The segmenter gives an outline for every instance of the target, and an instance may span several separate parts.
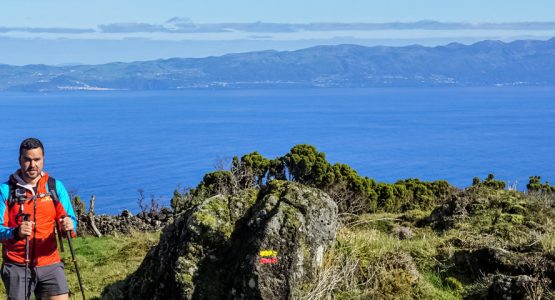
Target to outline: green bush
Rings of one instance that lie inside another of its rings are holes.
[[[541,182],[541,177],[539,176],[530,176],[529,179],[529,183],[527,184],[527,188],[528,192],[552,193],[555,193],[555,186],[550,186],[549,182],[546,181],[543,185]]]
[[[326,159],[325,153],[318,151],[313,145],[302,144],[294,146],[286,155],[270,160],[265,158],[256,151],[245,155],[240,158],[234,157],[232,161],[230,171],[218,171],[206,174],[200,184],[194,189],[188,190],[185,194],[176,192],[172,200],[172,206],[177,212],[189,206],[183,202],[193,201],[198,198],[212,196],[216,194],[233,194],[239,190],[254,187],[262,187],[272,179],[285,180],[288,174],[289,180],[321,189],[330,195],[338,205],[340,212],[360,214],[382,211],[387,212],[400,212],[414,209],[431,210],[436,204],[449,198],[455,189],[447,182],[442,180],[431,182],[425,182],[418,179],[408,179],[399,181],[393,184],[383,183],[378,183],[373,179],[361,176],[348,165],[338,163],[331,165]]]
[[[485,187],[496,190],[504,190],[506,187],[506,183],[503,181],[497,180],[495,179],[493,174],[490,173],[483,182],[478,177],[474,177],[472,186],[477,188],[480,187]]]

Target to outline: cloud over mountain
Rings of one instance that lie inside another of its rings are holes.
[[[555,22],[522,22],[500,23],[474,23],[452,22],[441,22],[430,20],[424,20],[415,22],[357,23],[320,22],[310,23],[281,23],[261,22],[239,23],[195,23],[188,18],[174,17],[161,24],[155,24],[136,22],[123,22],[98,25],[97,29],[89,28],[79,28],[49,27],[45,28],[33,27],[0,27],[0,33],[18,32],[37,33],[75,34],[94,33],[223,33],[228,32],[259,33],[283,33],[306,32],[353,31],[406,30],[448,30],[452,31],[463,30],[526,30],[530,31],[555,30]]]
[[[157,25],[144,23],[111,23],[113,24],[101,25],[98,26],[102,33],[123,33],[156,32],[170,32],[172,31],[161,25]]]
[[[555,22],[523,22],[501,23],[477,23],[443,22],[428,20],[413,22],[364,23],[333,23],[329,22],[307,23],[274,23],[262,22],[240,23],[209,23],[197,24],[186,18],[175,17],[170,19],[161,25],[138,23],[119,23],[103,25],[98,26],[102,32],[108,33],[121,32],[151,32],[184,33],[235,32],[260,33],[287,33],[305,31],[360,31],[383,30],[555,30]]]
[[[59,33],[72,34],[91,33],[96,31],[94,29],[72,28],[60,28],[56,27],[52,28],[44,28],[24,27],[0,27],[0,33],[17,32],[41,33]]]

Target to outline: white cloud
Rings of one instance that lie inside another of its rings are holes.
[[[92,33],[96,31],[94,29],[72,28],[45,28],[23,27],[0,27],[0,33],[17,32],[40,33],[60,33],[71,34]]]
[[[198,24],[193,22],[188,18],[175,17],[170,19],[165,24],[160,25],[141,23],[118,23],[98,26],[102,32],[109,33],[133,32],[137,33],[142,32],[190,33],[244,32],[249,33],[289,33],[305,31],[314,32],[341,31],[367,31],[390,30],[555,30],[555,22],[480,23],[469,23],[441,22],[430,20],[426,20],[415,22],[364,23],[331,23],[327,22],[315,23],[271,23],[265,22],[243,23],[208,23]]]

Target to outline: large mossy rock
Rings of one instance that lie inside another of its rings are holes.
[[[219,195],[206,199],[199,205],[177,217],[175,222],[164,229],[159,245],[151,250],[137,271],[127,279],[121,292],[127,299],[289,299],[307,281],[312,280],[323,259],[323,253],[333,244],[337,223],[337,206],[328,195],[320,190],[285,181],[271,181],[264,190],[251,189],[232,196]]]

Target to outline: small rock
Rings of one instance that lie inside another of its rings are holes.
[[[129,210],[126,209],[122,211],[121,216],[121,217],[126,218],[132,217],[131,216],[131,214]]]

